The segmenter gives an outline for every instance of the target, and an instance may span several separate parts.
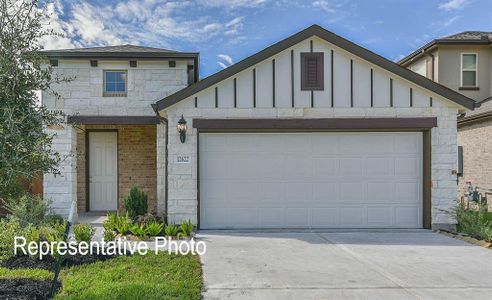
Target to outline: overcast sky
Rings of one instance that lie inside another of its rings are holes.
[[[64,34],[65,38],[51,38],[43,41],[44,48],[51,49],[126,44],[133,44],[185,51],[200,52],[202,78],[209,75],[313,24],[318,24],[329,30],[392,60],[397,60],[433,39],[467,30],[492,31],[492,0],[320,0],[312,1],[290,0],[220,0],[178,1],[144,0],[113,1],[101,0],[79,1],[56,0],[48,7],[53,16],[48,26]]]

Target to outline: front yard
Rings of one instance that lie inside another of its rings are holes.
[[[202,287],[202,275],[200,259],[198,255],[177,255],[165,253],[150,253],[144,256],[137,255],[129,256],[122,256],[112,259],[62,269],[60,276],[61,286],[54,299],[199,299]],[[47,287],[53,277],[53,272],[40,269],[14,269],[0,268],[0,283],[21,283],[30,282],[29,286],[38,286]],[[1,289],[0,298],[19,299],[25,299],[20,296],[22,291],[25,297],[25,292],[17,289]],[[31,299],[46,299],[47,291],[43,292],[38,289],[41,294],[30,294]]]

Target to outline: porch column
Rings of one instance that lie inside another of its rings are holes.
[[[77,138],[76,131],[71,125],[64,125],[54,128],[47,129],[48,133],[55,134],[52,145],[52,149],[58,152],[61,156],[61,161],[58,167],[61,175],[54,176],[53,174],[44,174],[43,187],[44,199],[52,201],[51,206],[54,212],[66,218],[68,217],[73,203],[73,221],[77,220],[77,186],[76,163],[76,152]]]
[[[167,157],[166,148],[166,139],[167,141],[166,132],[166,124],[164,123],[156,124],[157,128],[156,132],[157,138],[157,156],[156,160],[157,180],[157,212],[159,216],[164,216],[166,212],[165,201],[166,203],[166,178],[167,174],[166,167],[166,155]]]

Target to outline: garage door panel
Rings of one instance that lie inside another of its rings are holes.
[[[367,196],[368,202],[373,203],[390,203],[394,200],[395,196],[394,189],[394,185],[386,181],[380,182],[368,182],[367,187]]]
[[[341,207],[340,210],[340,225],[346,227],[361,227],[365,225],[364,218],[364,208],[362,207]]]
[[[378,176],[388,177],[393,175],[395,166],[394,159],[395,158],[386,156],[384,157],[366,157],[365,162],[366,174],[374,178]]]
[[[284,223],[284,208],[282,207],[261,207],[259,211],[259,226],[262,227],[268,228],[273,227],[282,227]]]
[[[340,161],[338,158],[330,157],[313,157],[313,177],[315,178],[338,177],[339,175],[340,165]]]
[[[308,208],[304,207],[288,207],[286,208],[285,209],[285,223],[286,227],[293,227],[297,228],[304,227],[309,227],[309,215]]]
[[[200,135],[199,161],[200,165],[200,225],[202,229],[211,228],[351,228],[422,228],[422,133],[358,133],[204,133]]]
[[[400,157],[395,159],[395,175],[400,176],[411,177],[418,178],[419,177],[421,173],[420,169],[419,158],[417,157]]]
[[[339,208],[335,207],[314,207],[312,210],[312,226],[320,228],[331,227],[335,227],[339,226],[340,222],[340,215]]]
[[[416,227],[420,226],[421,215],[419,207],[415,206],[398,206],[400,207],[395,207],[395,225],[398,226],[405,227],[407,226],[412,227]]]
[[[372,226],[375,226],[388,227],[392,225],[392,207],[384,206],[373,206],[367,208],[367,223]]]

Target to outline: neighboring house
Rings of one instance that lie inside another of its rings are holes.
[[[474,111],[469,111],[458,116],[458,144],[462,153],[462,171],[459,177],[459,183],[460,195],[467,181],[471,181],[473,186],[478,186],[481,191],[492,189],[492,100],[492,60],[492,32],[485,32],[467,31],[432,41],[401,60],[399,64],[450,88],[476,101],[476,107]]]
[[[57,130],[64,135],[55,141],[65,151],[89,148],[90,155],[80,157],[63,173],[69,176],[45,180],[45,196],[52,196],[61,189],[57,209],[62,210],[76,200],[80,209],[99,210],[115,209],[115,192],[103,192],[118,189],[120,198],[136,178],[146,178],[136,183],[158,182],[146,190],[156,194],[157,209],[170,223],[189,218],[202,229],[247,228],[436,228],[453,226],[455,222],[451,213],[456,196],[455,177],[457,152],[456,115],[474,107],[474,101],[396,64],[318,26],[314,25],[186,88],[185,80],[168,82],[170,76],[139,76],[140,82],[129,81],[128,86],[143,91],[139,99],[101,97],[104,70],[127,70],[129,79],[136,70],[123,61],[116,67],[106,65],[96,55],[78,60],[87,71],[86,84],[68,83],[63,88],[77,90],[83,97],[68,94],[60,107],[86,128],[84,133],[73,126]],[[138,103],[155,101],[153,108],[160,117],[160,124],[140,125],[143,120],[157,121],[144,105],[138,113],[131,108]],[[140,126],[152,126],[157,132],[148,135],[157,138],[150,145],[138,138],[146,132],[124,134]],[[110,128],[118,131],[117,135],[86,130]],[[123,150],[126,141],[131,141],[132,153]],[[89,60],[100,60],[98,67],[89,67]],[[142,167],[156,169],[141,176]],[[168,66],[148,73],[169,72]],[[68,111],[68,101],[76,102],[77,106]],[[101,176],[92,176],[92,183],[84,185],[93,172]],[[125,164],[129,158],[138,164]],[[105,171],[117,168],[119,174]],[[182,63],[183,79],[187,67]],[[157,90],[146,96],[148,88]],[[101,205],[111,200],[112,207]],[[134,58],[140,68],[144,63]],[[76,184],[83,185],[76,194]],[[173,94],[168,91],[184,88]]]

